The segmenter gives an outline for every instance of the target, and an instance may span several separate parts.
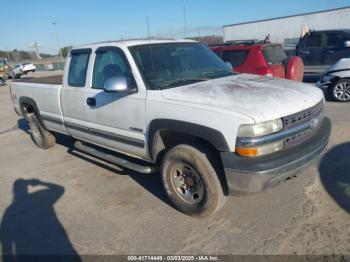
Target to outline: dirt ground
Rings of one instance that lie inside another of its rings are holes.
[[[57,146],[47,151],[37,148],[31,141],[26,123],[13,112],[8,85],[0,89],[0,216],[1,220],[0,237],[1,253],[33,254],[177,254],[350,254],[350,145],[350,104],[327,102],[326,113],[333,123],[333,130],[328,149],[321,161],[305,170],[297,177],[259,194],[240,197],[230,197],[223,209],[213,217],[206,219],[193,219],[178,212],[171,207],[162,190],[158,174],[142,175],[100,162],[73,149],[73,140],[67,136],[57,135]]]

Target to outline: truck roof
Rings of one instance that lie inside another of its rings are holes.
[[[334,32],[343,32],[349,34],[350,34],[350,29],[329,29],[325,30],[312,30],[309,32],[314,33],[324,33],[331,32],[329,33]]]
[[[123,40],[111,41],[99,42],[90,44],[75,46],[74,45],[73,49],[88,48],[96,47],[115,44],[116,45],[123,45],[127,47],[141,45],[151,44],[172,43],[181,43],[186,42],[193,43],[197,42],[197,41],[186,39],[147,39],[143,38],[145,39],[135,39]]]

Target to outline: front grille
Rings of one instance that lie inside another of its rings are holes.
[[[313,136],[314,133],[315,135],[316,130],[310,129],[309,129],[301,132],[292,136],[286,138],[285,141],[285,148],[289,148],[298,145],[307,140]]]
[[[283,118],[282,119],[284,124],[284,128],[287,129],[299,125],[308,121],[319,114],[323,109],[324,105],[322,100],[321,102],[310,108],[292,115],[287,116]]]
[[[295,114],[286,117],[282,119],[284,124],[285,129],[289,129],[310,121],[315,121],[316,125],[312,128],[307,129],[300,132],[289,137],[285,138],[285,148],[293,147],[302,143],[312,137],[316,133],[322,122],[323,118],[323,111],[324,105],[322,101],[313,107]]]

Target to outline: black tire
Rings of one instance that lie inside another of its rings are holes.
[[[27,115],[31,132],[31,137],[34,142],[39,148],[44,149],[48,149],[54,146],[55,144],[55,137],[48,131],[44,128],[34,113],[31,113]]]
[[[0,79],[0,86],[1,86],[5,85],[5,81],[1,78]]]
[[[331,96],[332,100],[339,102],[350,102],[350,79],[340,79],[331,85],[329,92],[330,90],[329,95]]]
[[[215,159],[207,149],[198,145],[190,145],[180,144],[169,150],[164,156],[161,168],[161,176],[163,185],[171,203],[179,211],[192,216],[206,217],[215,213],[224,205],[226,198],[219,178],[215,170],[219,165],[212,163]],[[181,181],[185,186],[176,186],[177,181]],[[181,165],[185,167],[179,172]],[[182,187],[189,187],[189,190],[186,190]],[[200,184],[203,188],[203,190],[200,189]]]

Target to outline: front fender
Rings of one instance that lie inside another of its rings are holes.
[[[219,151],[230,151],[229,147],[225,138],[221,132],[215,129],[197,124],[178,120],[166,119],[154,119],[150,124],[148,132],[148,136],[149,138],[148,143],[148,147],[152,158],[154,161],[157,156],[153,149],[155,136],[158,131],[165,130],[173,131],[200,138],[206,141]]]

